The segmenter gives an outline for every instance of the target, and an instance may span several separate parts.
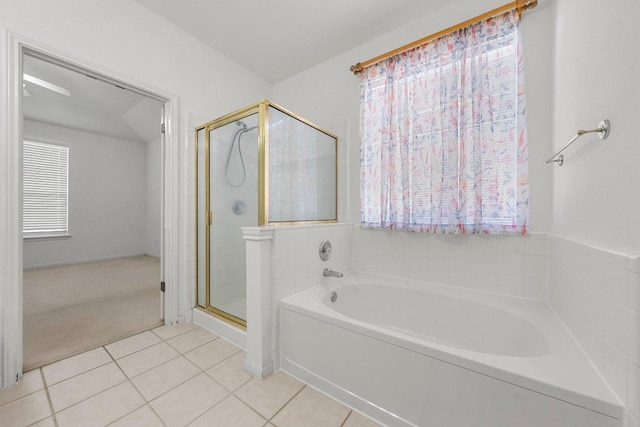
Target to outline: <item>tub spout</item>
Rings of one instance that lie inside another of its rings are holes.
[[[343,273],[341,272],[335,271],[328,268],[325,268],[323,271],[323,276],[328,277],[334,277],[341,278],[343,277]]]

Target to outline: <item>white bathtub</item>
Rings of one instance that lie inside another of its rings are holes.
[[[323,284],[284,300],[280,307],[280,363],[282,369],[387,425],[400,426],[471,427],[622,427],[624,409],[548,306],[543,303],[476,292],[433,284],[401,280],[369,275],[354,275],[343,279],[325,278]],[[335,302],[331,302],[332,291],[336,296]]]

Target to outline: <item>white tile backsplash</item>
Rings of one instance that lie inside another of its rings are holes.
[[[629,271],[627,277],[628,281],[627,286],[627,305],[633,310],[640,313],[640,273]]]
[[[273,240],[273,323],[274,327],[272,347],[274,370],[279,369],[279,332],[278,305],[281,300],[319,284],[323,280],[336,280],[323,278],[322,271],[325,267],[347,273],[352,271],[353,241],[352,235],[354,231],[352,224],[333,224],[303,225],[274,227]],[[328,261],[322,261],[319,257],[319,245],[324,240],[329,240],[332,244],[332,256]]]
[[[277,227],[274,232],[273,283],[275,337],[279,335],[279,322],[276,315],[279,301],[329,279],[322,278],[322,269],[326,267],[345,272],[352,270],[462,287],[549,302],[620,399],[627,404],[630,420],[636,420],[640,415],[640,260],[637,255],[543,233],[525,237],[476,235],[464,236],[430,235],[364,229],[348,224]],[[333,244],[333,256],[328,262],[321,261],[318,256],[318,245],[327,238]],[[274,360],[278,369],[279,342],[273,341]]]
[[[581,242],[550,234],[549,281],[549,302],[564,323],[571,331],[612,389],[627,406],[627,410],[637,418],[639,414],[640,399],[633,383],[637,384],[640,361],[640,314],[637,310],[640,296],[637,291],[639,277],[633,272],[637,255],[616,249],[600,247],[590,242]]]
[[[436,235],[383,230],[369,230],[354,226],[353,259],[355,270],[369,273],[393,276],[485,291],[546,301],[546,287],[548,244],[546,234],[537,234],[525,237],[518,236],[468,235]],[[543,279],[529,282],[525,288],[525,278]]]
[[[524,296],[527,298],[542,301],[548,301],[547,282],[547,278],[525,277],[524,282]]]
[[[627,408],[636,419],[640,419],[640,366],[630,365],[632,366],[628,366],[628,370],[627,374],[628,376],[627,387],[628,387],[627,392],[628,398],[627,402],[628,408]]]

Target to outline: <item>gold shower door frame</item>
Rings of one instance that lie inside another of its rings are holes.
[[[266,99],[196,127],[194,136],[195,146],[195,266],[195,296],[196,308],[203,310],[226,322],[246,330],[246,320],[239,318],[210,305],[210,287],[211,283],[210,258],[210,247],[211,241],[210,230],[214,220],[211,209],[210,184],[210,133],[214,130],[254,114],[258,113],[258,226],[271,225],[315,224],[337,223],[337,179],[338,169],[337,136],[272,102]],[[276,109],[335,139],[335,161],[336,185],[335,194],[336,218],[327,220],[274,222],[269,220],[268,199],[269,178],[268,169],[268,139],[269,107]],[[204,215],[205,229],[205,306],[199,304],[198,292],[199,274],[199,258],[198,249],[199,245],[198,230],[199,201],[198,196],[199,187],[198,152],[198,134],[204,130],[204,169],[205,199],[204,203],[205,211]]]

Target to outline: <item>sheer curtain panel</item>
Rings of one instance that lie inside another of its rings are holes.
[[[361,221],[363,227],[395,229],[437,233],[495,233],[528,234],[528,187],[524,76],[518,13],[513,11],[480,22],[363,69],[361,88]]]

